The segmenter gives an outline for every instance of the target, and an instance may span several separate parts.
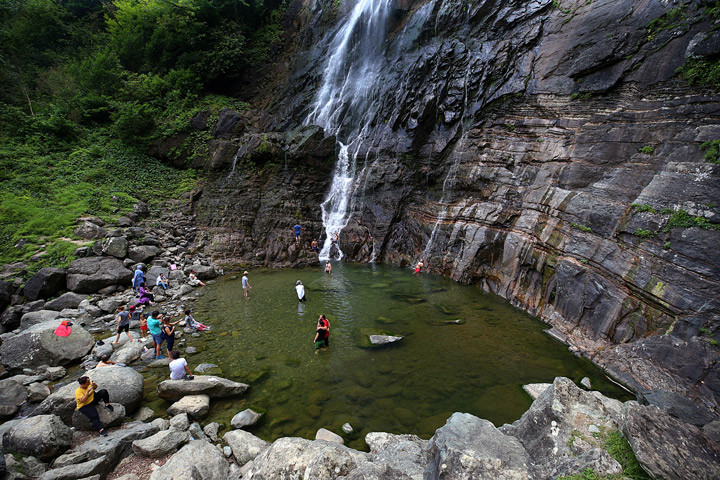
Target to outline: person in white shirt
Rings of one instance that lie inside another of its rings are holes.
[[[305,290],[304,286],[300,280],[299,279],[296,283],[296,290],[298,298],[299,301],[304,302],[305,300]]]
[[[171,351],[170,354],[171,360],[169,364],[170,372],[170,378],[174,380],[181,380],[183,379],[192,380],[194,377],[191,372],[185,359],[180,357],[179,351]]]

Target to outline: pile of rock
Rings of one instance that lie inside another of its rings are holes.
[[[527,412],[515,423],[497,428],[490,422],[465,413],[454,413],[429,441],[416,436],[374,432],[364,436],[370,452],[362,452],[346,447],[340,435],[321,428],[314,440],[284,437],[269,443],[242,429],[229,430],[219,439],[219,424],[212,422],[203,427],[184,412],[167,419],[156,419],[149,423],[134,421],[111,431],[109,437],[95,437],[69,450],[72,434],[60,417],[49,413],[18,421],[2,435],[4,448],[22,456],[21,460],[6,454],[11,478],[25,478],[14,472],[15,467],[34,472],[31,478],[52,479],[103,478],[115,469],[123,458],[135,456],[162,460],[147,471],[151,480],[186,478],[210,480],[249,478],[262,479],[287,478],[346,479],[425,478],[473,478],[552,479],[592,469],[599,476],[623,475],[623,466],[608,452],[607,439],[621,434],[629,443],[643,468],[654,478],[674,478],[693,479],[718,478],[720,471],[719,430],[717,421],[702,429],[683,422],[652,406],[643,406],[634,401],[622,403],[595,392],[582,390],[567,378],[556,378],[553,384],[535,385],[534,391],[539,395]],[[238,389],[225,379],[211,380],[207,378],[201,381],[202,386],[188,390],[167,382],[160,391],[174,398],[187,393],[212,392],[219,395],[230,394]],[[237,418],[258,420],[256,412],[240,412]]]

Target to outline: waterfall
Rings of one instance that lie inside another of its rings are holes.
[[[332,244],[332,234],[339,233],[347,225],[351,211],[349,207],[355,186],[357,172],[356,159],[365,128],[380,105],[380,99],[377,93],[377,81],[382,71],[388,20],[390,16],[392,0],[359,0],[340,26],[328,46],[328,58],[323,74],[321,86],[315,97],[305,124],[316,124],[322,126],[328,134],[336,135],[339,145],[339,154],[330,189],[321,207],[326,237],[319,259],[342,258],[342,253],[337,245]]]
[[[226,179],[226,182],[230,180],[235,171],[236,167],[237,160],[240,152],[241,147],[238,147],[238,149],[235,154],[232,160],[232,164],[231,169]]]

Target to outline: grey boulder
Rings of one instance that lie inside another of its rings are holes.
[[[122,259],[126,257],[128,252],[128,241],[123,237],[109,237],[106,241],[103,247],[104,254],[115,257],[115,258]]]
[[[4,450],[25,455],[31,455],[42,460],[47,461],[60,455],[70,447],[72,442],[72,431],[57,415],[40,415],[21,420],[3,434],[2,442]]]
[[[0,381],[0,420],[2,420],[13,417],[28,398],[28,389],[20,383],[11,379]]]
[[[101,403],[97,403],[96,408],[101,424],[106,428],[116,427],[122,424],[125,418],[125,408],[120,403],[111,403],[113,410],[111,411]],[[72,417],[72,425],[76,430],[87,431],[95,430],[90,419],[79,411],[75,410]]]
[[[146,263],[150,261],[158,255],[161,251],[161,249],[155,246],[149,245],[142,245],[140,246],[136,246],[129,249],[127,255],[130,259],[137,263]]]
[[[72,326],[71,334],[66,337],[57,336],[54,332],[59,325],[59,321],[49,321],[34,325],[24,331],[5,340],[0,347],[0,362],[10,369],[33,367],[44,365],[62,365],[79,359],[85,355],[92,349],[94,342],[92,335],[78,325]]]
[[[210,406],[210,397],[201,393],[200,395],[188,395],[175,402],[167,409],[167,413],[172,416],[183,413],[187,413],[189,417],[191,417],[197,420],[203,419],[208,413]]]
[[[123,266],[123,262],[116,258],[104,256],[102,257],[87,257],[78,259],[73,262],[68,269],[66,285],[68,290],[79,293],[94,293],[105,287],[119,285],[129,285],[132,278],[132,272]]]
[[[720,455],[715,444],[709,440],[698,427],[676,419],[654,406],[642,406],[635,402],[626,402],[623,406],[622,412],[621,429],[624,436],[628,441],[640,464],[654,478],[663,478],[668,480],[720,478]]]
[[[247,390],[248,385],[215,376],[195,376],[193,381],[177,380],[166,380],[160,383],[157,388],[158,396],[165,399],[176,400],[187,395],[194,395],[203,394],[207,395],[211,398],[215,398],[233,396],[242,394]]]
[[[44,267],[39,270],[25,285],[23,290],[25,298],[32,301],[42,298],[48,298],[54,295],[59,291],[65,288],[66,273],[64,269],[58,268]]]
[[[132,443],[132,448],[135,453],[146,457],[155,458],[164,457],[176,451],[181,446],[189,441],[191,435],[186,431],[178,431],[179,430],[163,430],[153,435],[143,439],[137,440]]]
[[[98,389],[107,389],[112,403],[119,403],[124,406],[126,414],[132,414],[138,409],[142,400],[144,391],[144,381],[142,375],[130,367],[110,366],[90,370],[85,373],[90,379],[98,384]],[[71,423],[73,413],[76,407],[74,393],[78,386],[78,382],[72,382],[55,391],[38,406],[34,414],[55,413],[68,423]]]
[[[48,310],[52,310],[61,311],[65,309],[75,309],[79,307],[81,302],[85,299],[85,296],[72,292],[66,292],[57,298],[50,301],[45,304],[44,308]]]
[[[184,446],[176,453],[162,466],[154,471],[150,476],[150,480],[175,480],[179,479],[206,480],[224,480],[228,478],[229,466],[223,454],[214,446],[208,442],[196,440],[190,442]]]
[[[100,239],[104,238],[107,233],[105,229],[98,225],[89,221],[83,221],[83,223],[76,228],[74,232],[78,237],[85,239]]]
[[[244,477],[258,479],[299,478],[311,478],[315,480],[328,480],[346,476],[359,466],[368,462],[370,458],[368,454],[351,449],[343,445],[321,441],[313,441],[300,438],[286,437],[275,440],[271,446],[259,454],[252,462],[252,466],[244,473]]]
[[[25,330],[30,327],[37,324],[54,320],[60,316],[60,312],[52,310],[45,310],[41,310],[25,313],[21,318],[20,325],[20,329]]]
[[[241,466],[252,460],[270,446],[269,443],[255,436],[248,432],[241,430],[234,430],[224,434],[223,439],[232,450],[232,453],[237,463]]]
[[[490,422],[466,413],[454,413],[429,441],[428,448],[430,456],[428,472],[432,478],[464,478],[518,480],[524,480],[535,477],[532,461],[524,447],[516,438],[502,433]]]
[[[251,409],[247,409],[238,413],[232,418],[231,422],[232,428],[239,429],[254,425],[256,423],[257,423],[262,416],[262,414],[256,412]]]

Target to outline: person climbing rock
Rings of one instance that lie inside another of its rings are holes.
[[[134,273],[133,282],[132,281],[133,291],[137,292],[141,284],[145,282],[144,267],[140,264],[138,264]]]
[[[75,398],[78,411],[88,417],[91,421],[94,427],[101,435],[106,436],[107,432],[100,421],[97,410],[95,406],[101,401],[105,403],[105,407],[112,412],[113,408],[109,401],[109,394],[106,389],[97,390],[97,384],[93,382],[87,376],[83,376],[78,379],[79,385],[75,392]]]
[[[295,239],[296,243],[300,243],[300,238],[302,227],[301,225],[297,224],[293,227],[294,231]]]

